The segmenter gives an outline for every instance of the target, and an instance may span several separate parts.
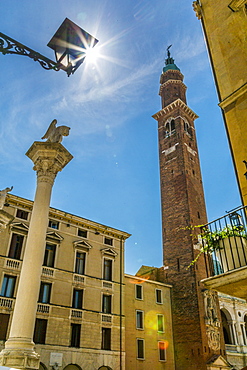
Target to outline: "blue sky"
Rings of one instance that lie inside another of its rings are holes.
[[[0,166],[1,176],[0,189],[14,185],[13,194],[33,200],[36,180],[31,161],[24,155],[32,143],[42,137],[51,121],[56,118],[59,125],[71,126],[70,136],[64,139],[63,144],[74,156],[73,160],[57,177],[53,190],[51,206],[133,234],[126,243],[126,272],[134,274],[142,264],[157,266],[162,266],[162,251],[157,129],[157,123],[151,116],[161,109],[159,90],[159,80],[166,55],[166,47],[172,43],[171,53],[185,77],[188,105],[200,116],[196,121],[197,136],[208,215],[210,221],[241,204],[240,203],[236,182],[216,92],[200,23],[193,12],[190,0],[169,1],[165,0],[126,0],[122,2],[114,0],[72,0],[68,1],[60,0],[1,0],[1,26],[0,31],[54,60],[52,50],[45,46],[66,17],[99,39],[98,45],[101,56],[93,63],[83,63],[73,76],[68,78],[65,72],[46,71],[26,56],[0,55],[1,76],[0,101]]]

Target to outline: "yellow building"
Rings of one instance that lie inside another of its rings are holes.
[[[147,279],[129,275],[125,275],[125,299],[126,305],[125,309],[126,319],[126,369],[133,370],[167,369],[171,370],[175,369],[174,358],[173,341],[172,326],[170,285]]]
[[[74,370],[79,369],[125,369],[125,363],[124,273],[123,269],[124,261],[124,242],[130,235],[126,233],[50,207],[49,219],[46,237],[46,248],[44,258],[34,334],[35,350],[40,356],[41,368]],[[22,262],[33,202],[13,195],[8,195],[8,205],[3,209],[15,217],[11,225],[0,234],[0,348],[4,348],[4,342],[8,336]]]
[[[243,204],[247,205],[247,134],[246,126],[247,124],[247,32],[246,28],[247,16],[247,0],[223,0],[219,1],[209,0],[198,0],[193,2],[193,6],[199,19],[201,19],[214,75],[219,98],[219,105],[222,109],[223,115],[225,120],[225,124],[236,172]]]

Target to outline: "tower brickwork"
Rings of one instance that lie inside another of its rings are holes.
[[[224,354],[224,345],[220,334],[219,311],[216,297],[214,293],[209,300],[200,281],[207,276],[203,255],[194,266],[187,268],[198,254],[198,245],[197,234],[199,229],[192,226],[204,225],[207,221],[206,212],[200,167],[194,122],[198,116],[187,106],[186,97],[186,87],[184,83],[182,74],[168,53],[168,57],[160,79],[160,94],[162,102],[162,109],[153,116],[158,122],[161,193],[163,240],[163,252],[164,274],[165,281],[173,285],[173,295],[172,302],[176,370],[207,370],[207,361],[215,354]],[[212,321],[208,315],[210,302],[214,305],[215,317]],[[213,343],[213,336],[218,344]]]

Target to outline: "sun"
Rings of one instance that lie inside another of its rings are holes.
[[[88,49],[87,47],[85,54],[86,54],[85,57],[85,62],[88,63],[93,63],[95,64],[100,55],[99,50],[99,48],[95,47],[89,47]]]

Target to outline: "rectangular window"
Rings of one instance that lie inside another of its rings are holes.
[[[108,281],[112,281],[112,260],[110,259],[104,259],[103,277],[103,279]]]
[[[71,337],[70,346],[73,347],[79,348],[80,346],[80,341],[81,325],[79,324],[71,324]]]
[[[16,216],[17,218],[21,218],[22,219],[27,220],[28,216],[28,212],[20,209],[17,209]]]
[[[164,316],[162,314],[158,314],[157,317],[157,324],[158,332],[164,332]]]
[[[85,265],[86,257],[86,253],[84,252],[76,252],[76,258],[75,269],[75,273],[79,274],[84,275],[85,271]]]
[[[78,229],[78,236],[82,237],[87,238],[87,230]]]
[[[144,357],[144,339],[137,339],[137,359],[142,359],[143,361]]]
[[[156,303],[162,304],[162,290],[158,289],[156,289]]]
[[[34,337],[33,339],[35,344],[45,344],[46,333],[47,327],[47,321],[46,319],[42,319],[36,318],[34,333]]]
[[[9,258],[20,259],[23,242],[24,239],[24,235],[17,234],[13,233],[12,235],[11,244],[10,242],[10,247],[8,255]]]
[[[3,281],[1,290],[1,294],[0,295],[6,297],[11,298],[13,297],[16,280],[16,276],[5,275]]]
[[[102,345],[101,349],[104,350],[111,350],[111,329],[109,328],[102,328]]]
[[[136,313],[136,328],[138,329],[142,329],[144,328],[143,324],[144,322],[143,317],[144,319],[144,312],[142,311],[137,310]]]
[[[161,341],[159,342],[158,343],[159,357],[159,361],[166,361],[166,343]]]
[[[102,311],[103,313],[107,313],[110,314],[111,312],[111,300],[112,296],[111,295],[107,295],[103,294],[102,301]]]
[[[52,284],[50,283],[41,282],[39,297],[39,300],[37,300],[41,303],[50,303],[51,288]]]
[[[113,239],[108,237],[105,237],[104,240],[104,244],[108,245],[113,246]]]
[[[6,340],[7,333],[9,320],[10,315],[8,314],[6,314],[0,313],[0,340]]]
[[[43,265],[49,267],[54,267],[55,256],[56,250],[56,245],[52,244],[46,244],[46,247],[45,252]]]
[[[136,299],[138,299],[142,300],[143,298],[143,286],[141,285],[136,285],[135,288],[136,295]]]
[[[83,290],[79,289],[74,289],[73,292],[73,296],[72,307],[76,309],[82,309],[83,297]]]
[[[51,220],[49,220],[48,227],[55,229],[57,229],[58,231],[59,227],[59,221]]]

